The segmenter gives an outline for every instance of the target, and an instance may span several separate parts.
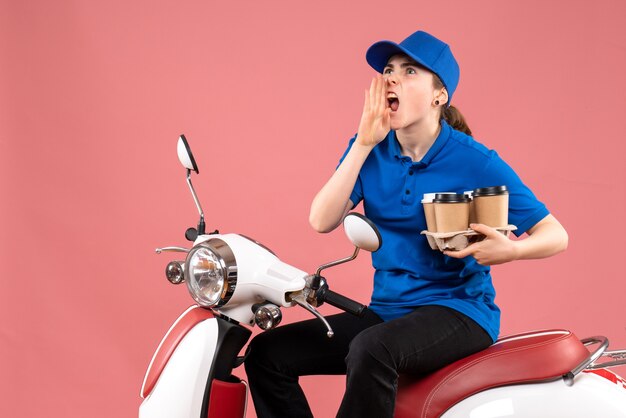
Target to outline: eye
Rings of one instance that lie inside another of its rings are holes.
[[[408,67],[407,70],[407,74],[416,74],[417,72],[414,68],[410,67]]]
[[[390,74],[392,73],[392,69],[388,67],[383,70],[383,74]]]

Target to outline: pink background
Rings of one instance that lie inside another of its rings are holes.
[[[625,276],[621,260],[626,200],[623,125],[626,108],[624,1],[491,1],[469,2],[276,1],[220,2],[114,1],[110,2],[1,0],[0,5],[0,204],[2,274],[0,293],[0,417],[135,417],[141,382],[151,355],[170,323],[192,302],[185,288],[168,285],[162,271],[172,256],[154,254],[155,246],[184,244],[183,231],[196,222],[196,212],[174,151],[178,134],[187,134],[202,173],[194,179],[211,228],[253,236],[270,247],[285,261],[310,272],[321,263],[350,254],[351,248],[341,231],[319,236],[307,224],[311,198],[331,174],[359,120],[363,91],[373,74],[363,58],[367,46],[380,39],[401,40],[418,28],[430,31],[450,43],[463,71],[455,99],[479,141],[499,151],[570,232],[569,251],[552,259],[518,262],[493,268],[504,334],[549,327],[571,328],[578,336],[608,335],[614,348],[626,348]],[[334,288],[366,302],[372,287],[369,255],[358,260],[327,274]],[[343,377],[309,377],[301,379],[317,417],[332,417],[343,393]],[[293,308],[284,312],[286,322],[309,318],[309,314]]]

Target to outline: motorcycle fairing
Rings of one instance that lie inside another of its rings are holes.
[[[142,392],[146,394],[139,412],[139,418],[203,418],[207,417],[211,387],[214,378],[224,381],[239,381],[231,375],[237,355],[250,336],[251,331],[236,324],[215,316],[204,308],[191,307],[178,319],[170,329],[157,350],[146,375]],[[166,362],[158,374],[157,369],[154,359],[165,358]]]
[[[169,359],[180,342],[193,327],[200,322],[215,316],[210,310],[204,309],[196,305],[193,305],[180,315],[178,319],[174,322],[160,343],[152,358],[145,375],[141,390],[141,397],[144,398],[150,394]]]
[[[593,370],[584,370],[583,373],[590,373],[595,374],[608,380],[618,386],[626,390],[626,380],[617,375],[609,370],[605,369],[597,369]]]
[[[183,338],[177,346],[166,364],[153,388],[140,405],[139,418],[198,418],[206,416],[206,409],[202,409],[206,391],[205,387],[216,352],[216,346],[219,330],[217,318],[210,318],[196,324]]]
[[[304,289],[307,273],[283,262],[272,253],[249,239],[237,234],[224,234],[222,235],[207,235],[199,236],[195,242],[194,246],[216,239],[226,242],[236,256],[237,272],[237,279],[234,292],[228,302],[218,308],[221,314],[238,322],[250,326],[254,326],[254,313],[250,308],[252,303],[258,302],[269,301],[279,306],[290,307],[295,303],[285,297],[290,293]]]
[[[444,413],[440,418],[456,418],[460,417],[483,418],[494,418],[498,417],[515,418],[607,418],[612,417],[617,418],[626,416],[626,390],[607,379],[595,373],[581,373],[576,376],[573,386],[567,386],[562,379],[548,382],[497,387],[483,391],[467,398],[453,406]],[[413,417],[419,416],[415,413]]]

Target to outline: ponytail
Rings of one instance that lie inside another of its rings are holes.
[[[451,105],[447,107],[444,106],[441,113],[441,119],[443,119],[454,129],[462,132],[470,136],[472,135],[471,131],[465,120],[465,119],[461,113],[458,109]]]
[[[470,136],[472,133],[463,116],[459,110],[453,106],[447,106],[443,105],[440,116],[440,120],[442,119],[446,121],[453,129],[460,131]],[[441,80],[437,75],[433,73],[433,83],[435,89],[443,89],[444,86]]]

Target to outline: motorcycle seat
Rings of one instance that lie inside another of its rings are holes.
[[[572,332],[564,330],[543,330],[507,336],[498,340],[490,347],[453,363],[426,376],[417,376],[401,375],[399,381],[396,402],[395,418],[431,418],[438,417],[455,404],[472,395],[491,388],[514,384],[556,380],[577,367],[590,355],[589,351]]]

